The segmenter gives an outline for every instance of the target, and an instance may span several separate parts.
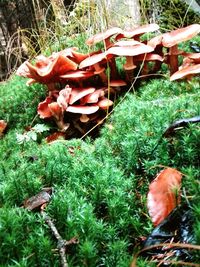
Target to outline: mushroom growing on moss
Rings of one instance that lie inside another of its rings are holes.
[[[29,78],[31,78],[31,83],[35,82],[39,82],[43,84],[46,84],[49,90],[55,89],[54,86],[52,88],[52,83],[54,83],[60,81],[60,76],[65,74],[70,71],[78,69],[77,68],[77,64],[68,58],[62,55],[62,53],[58,53],[54,56],[52,56],[48,58],[47,57],[45,62],[44,57],[44,56],[37,59],[36,64],[37,65],[33,65],[27,61],[22,64],[18,69],[16,73],[17,75]]]
[[[137,44],[129,46],[129,45],[118,46],[114,46],[108,49],[107,54],[109,55],[122,56],[126,57],[126,62],[124,66],[124,68],[126,72],[128,82],[132,82],[133,78],[133,71],[137,66],[135,63],[134,57],[140,55],[144,55],[153,51],[153,48],[150,46],[146,45],[142,43],[137,43]]]

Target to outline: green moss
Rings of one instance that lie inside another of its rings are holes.
[[[74,236],[79,238],[80,243],[69,248],[67,256],[69,266],[126,266],[130,264],[134,248],[138,243],[138,237],[148,235],[152,229],[152,224],[147,214],[146,199],[149,183],[161,168],[160,165],[169,166],[179,169],[183,173],[182,202],[189,201],[195,215],[194,233],[198,243],[200,239],[199,218],[199,203],[200,188],[199,184],[200,166],[199,158],[200,132],[199,124],[191,125],[187,128],[177,131],[173,137],[167,138],[161,138],[163,133],[168,126],[176,120],[183,118],[188,118],[199,115],[200,109],[199,79],[194,79],[190,83],[180,82],[171,82],[163,79],[150,81],[141,83],[136,93],[130,92],[122,103],[116,106],[112,115],[102,129],[99,137],[95,140],[88,139],[84,141],[78,140],[63,141],[47,144],[43,140],[39,143],[32,141],[22,144],[16,143],[16,132],[23,132],[25,127],[31,123],[36,113],[37,104],[44,95],[44,89],[38,86],[28,87],[22,84],[22,79],[13,77],[11,81],[2,85],[0,89],[1,97],[1,103],[4,103],[5,109],[1,110],[1,118],[8,120],[9,127],[7,132],[0,141],[1,166],[0,171],[0,260],[1,266],[59,266],[59,254],[51,252],[56,248],[56,242],[47,226],[39,214],[30,212],[20,207],[25,199],[38,193],[42,187],[52,186],[54,188],[52,198],[46,209],[63,238],[68,240]],[[140,258],[137,266],[154,266]],[[30,108],[22,108],[22,103],[26,103]],[[197,254],[197,263],[199,259]]]
[[[2,82],[0,86],[0,118],[8,122],[8,127],[11,129],[22,128],[29,126],[32,122],[34,118],[37,114],[37,106],[41,99],[41,102],[45,97],[45,89],[41,85],[37,84],[27,87],[25,83],[26,83],[26,79],[16,76],[12,76],[8,82]]]

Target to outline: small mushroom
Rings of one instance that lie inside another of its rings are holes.
[[[179,69],[179,71],[182,67],[183,68],[187,66],[190,66],[195,64],[199,64],[200,62],[200,53],[189,53],[183,52],[182,54],[184,57],[183,62]]]
[[[107,52],[108,55],[113,54],[111,55],[124,56],[126,57],[126,62],[124,66],[124,68],[126,72],[128,81],[131,82],[132,82],[133,76],[133,70],[137,67],[134,60],[134,56],[138,56],[139,55],[148,53],[153,51],[153,48],[150,46],[140,43],[132,46],[114,47],[109,48]]]
[[[2,137],[5,130],[7,126],[7,122],[4,120],[0,120],[0,139]]]
[[[82,114],[80,118],[80,121],[83,123],[85,123],[89,121],[90,119],[86,114]]]
[[[41,101],[38,105],[37,111],[40,117],[41,118],[43,119],[52,117],[52,114],[50,110],[48,105],[53,102],[52,98],[50,97],[46,97],[46,98],[42,103]]]
[[[99,107],[100,108],[104,110],[106,110],[111,106],[113,105],[113,101],[110,100],[110,99],[103,97],[101,99],[97,104]]]
[[[189,40],[195,36],[200,32],[200,24],[194,24],[187,27],[175,30],[170,32],[163,35],[162,42],[163,46],[169,48],[169,55],[170,73],[171,75],[177,71],[178,69],[178,47],[177,45],[182,42],[185,41]]]

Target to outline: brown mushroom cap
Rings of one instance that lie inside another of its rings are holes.
[[[113,101],[110,100],[110,99],[103,97],[101,99],[97,104],[99,107],[100,108],[104,110],[106,110],[111,106],[113,105]]]
[[[38,105],[37,111],[40,117],[40,118],[45,119],[43,118],[48,118],[52,117],[52,114],[48,106],[51,102],[52,104],[52,98],[50,97],[46,97],[46,98],[42,103],[41,101]]]
[[[99,106],[95,105],[91,106],[87,106],[75,105],[71,105],[73,106],[68,106],[66,110],[67,111],[73,113],[85,114],[87,115],[95,113],[97,110],[98,112]]]
[[[105,59],[107,59],[107,55],[106,52],[100,52],[102,53],[92,55],[87,58],[80,63],[79,67],[80,69],[94,65],[104,60]]]
[[[105,53],[108,55],[112,55],[123,56],[136,56],[136,55],[148,53],[153,51],[153,48],[150,46],[141,43],[133,46],[116,47],[112,47],[108,49]]]
[[[81,100],[81,104],[83,105],[87,103],[97,103],[100,97],[104,96],[105,92],[103,89],[98,89],[94,91],[94,92],[87,95],[83,98]]]
[[[147,61],[162,61],[160,62],[164,61],[164,57],[161,56],[157,54],[151,53],[144,55],[139,55],[134,57],[134,61],[144,61],[142,60]]]
[[[149,24],[141,26],[140,26],[132,30],[128,31],[124,31],[121,33],[117,35],[116,40],[123,38],[134,38],[134,36],[138,36],[143,34],[146,33],[155,31],[159,29],[159,25],[157,24]]]
[[[89,94],[93,93],[95,90],[96,89],[91,87],[89,88],[73,88],[71,92],[71,95],[69,100],[69,104],[71,105],[75,103],[77,101]]]
[[[28,62],[26,62],[26,66],[28,67],[29,71],[28,77],[31,78],[32,78],[37,81],[43,83],[49,83],[53,81],[59,80],[59,76],[64,74],[69,71],[78,69],[77,68],[77,64],[68,58],[60,54],[58,54],[57,57],[46,66],[39,68],[35,66]],[[24,69],[25,71],[27,70],[25,69]]]
[[[0,120],[0,138],[2,134],[5,130],[7,126],[7,122],[4,120]]]
[[[172,31],[168,33],[163,34],[162,38],[162,42],[163,46],[167,47],[171,47],[184,41],[185,41],[189,40],[195,36],[199,33],[200,33],[200,24],[192,24],[192,25],[179,29]]]
[[[170,81],[172,81],[180,79],[187,78],[188,76],[192,76],[196,74],[199,74],[200,72],[200,64],[198,64],[196,65],[188,66],[179,70],[173,74],[170,78]]]
[[[114,46],[118,46],[122,47],[127,46],[131,46],[139,44],[142,44],[138,41],[134,40],[121,40],[123,41],[119,41],[115,43],[114,42]]]
[[[85,123],[89,121],[90,119],[86,114],[82,114],[80,118],[80,121],[83,123]]]
[[[66,86],[66,88],[61,90],[59,93],[59,96],[57,98],[57,103],[60,105],[58,106],[62,107],[65,111],[69,103],[69,101],[71,94],[72,88]]]
[[[71,80],[75,79],[73,80],[84,78],[82,79],[87,78],[88,78],[95,75],[96,73],[93,71],[89,71],[85,70],[87,71],[80,70],[76,70],[74,71],[70,71],[63,75],[60,75],[60,78],[67,79],[73,79]]]
[[[123,80],[111,80],[109,84],[111,87],[125,86],[128,84]]]
[[[156,46],[161,45],[162,45],[162,41],[163,35],[158,35],[160,36],[156,36],[151,39],[147,42],[147,45],[152,46],[155,50]]]
[[[93,45],[99,42],[111,37],[112,36],[121,32],[122,32],[122,29],[121,29],[117,27],[113,27],[113,28],[106,30],[105,32],[99,33],[93,36],[88,39],[87,38],[86,44],[89,45]]]
[[[185,57],[184,60],[187,59],[188,59],[192,62],[190,63],[195,63],[196,64],[200,63],[200,53],[188,53],[184,52],[181,54]]]
[[[63,110],[62,109],[57,102],[53,102],[49,104],[48,103],[48,107],[50,111],[51,112],[53,117],[57,119],[55,120],[59,120],[58,121],[62,118],[63,114]]]
[[[85,54],[78,52],[74,50],[72,52],[72,56],[73,54],[72,60],[78,64],[80,64],[80,62],[87,58],[89,55],[90,54]]]

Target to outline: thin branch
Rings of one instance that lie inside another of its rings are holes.
[[[57,248],[58,248],[61,259],[61,266],[64,267],[68,267],[68,264],[66,260],[66,241],[62,239],[62,238],[57,229],[52,220],[46,213],[47,212],[41,211],[41,213],[46,223],[47,223],[56,239],[57,239]]]

